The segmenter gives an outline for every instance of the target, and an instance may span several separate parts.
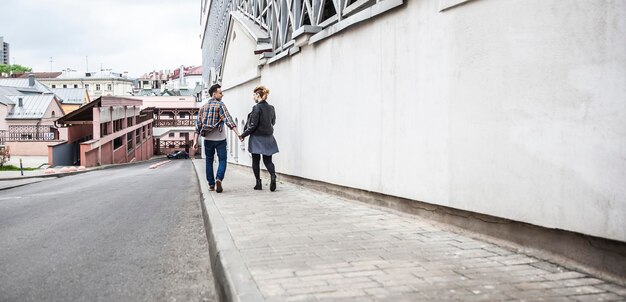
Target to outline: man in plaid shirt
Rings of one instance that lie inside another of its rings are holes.
[[[222,184],[225,174],[227,163],[227,153],[226,149],[227,145],[226,134],[224,130],[224,124],[234,131],[238,137],[240,136],[235,123],[222,100],[223,95],[220,84],[216,84],[210,87],[209,92],[211,99],[200,108],[196,124],[196,130],[194,134],[194,149],[198,148],[198,136],[203,136],[204,140],[206,164],[206,175],[210,190],[215,190],[218,194],[223,191]],[[216,176],[213,172],[213,165],[214,157],[216,150],[218,157],[218,167]]]

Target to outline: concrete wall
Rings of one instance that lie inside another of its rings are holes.
[[[473,1],[439,13],[439,1],[407,1],[403,6],[304,48],[299,53],[265,66],[260,80],[225,88],[225,102],[234,116],[243,121],[251,107],[251,88],[259,82],[271,89],[269,102],[275,106],[277,114],[276,137],[281,151],[275,158],[277,170],[287,174],[501,217],[551,228],[557,228],[626,242],[626,186],[622,183],[626,173],[626,41],[626,1],[574,0],[566,3],[554,0]],[[236,82],[228,69],[241,70],[247,59],[232,60],[227,54],[224,66],[224,83]],[[249,164],[249,157],[239,155],[238,161]]]
[[[202,103],[201,102],[197,102],[195,96],[142,96],[140,97],[127,97],[133,99],[138,99],[143,101],[142,106],[141,104],[140,109],[144,109],[149,107],[164,108],[197,108],[201,107]]]
[[[0,130],[4,130],[8,131],[9,127],[7,122],[5,119],[10,111],[11,109],[8,105],[0,104]]]
[[[48,145],[58,144],[58,141],[37,141],[35,142],[7,142],[5,143],[10,149],[12,156],[48,156]]]
[[[113,142],[111,141],[101,146],[101,161],[102,165],[112,164],[113,162],[113,149],[112,151],[113,146]]]

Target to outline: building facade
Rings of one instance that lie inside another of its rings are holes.
[[[146,160],[152,157],[153,152],[152,125],[153,120],[151,112],[147,114],[141,112],[140,108],[142,104],[141,100],[118,97],[101,97],[60,118],[57,123],[68,130],[68,140],[52,145],[48,149],[49,164],[53,166],[64,165],[80,165],[88,167],[111,164],[115,164]]]
[[[203,104],[197,101],[196,97],[192,96],[145,96],[143,97],[130,97],[134,99],[141,99],[143,102],[141,109],[150,109],[153,111],[154,125],[153,137],[155,141],[155,155],[164,155],[174,151],[183,150],[192,154],[191,148],[193,144],[192,140],[195,129],[195,123],[197,116],[199,107]]]
[[[64,114],[59,98],[43,84],[31,77],[26,79],[0,79],[0,144],[9,146],[12,155],[47,155],[47,145],[65,139],[67,134],[64,130],[57,127],[55,121]]]
[[[93,100],[101,96],[130,96],[133,92],[133,80],[129,78],[124,74],[111,72],[88,72],[81,76],[76,76],[72,74],[64,74],[55,78],[38,78],[39,81],[51,88],[79,88],[86,89],[90,99]]]
[[[275,135],[282,151],[274,157],[279,173],[502,218],[544,227],[626,242],[626,187],[620,182],[626,172],[626,123],[626,51],[626,2],[597,0],[566,3],[559,1],[478,1],[464,0],[414,1],[394,0],[342,1],[226,0],[202,1],[203,73],[206,84],[222,82],[228,108],[242,127],[252,104],[251,95],[253,87],[262,83],[272,90],[268,101],[276,107],[277,119]],[[248,166],[250,157],[239,154],[237,161]],[[230,138],[232,148],[238,148],[236,139]]]
[[[9,43],[5,42],[4,41],[4,37],[0,36],[0,64],[10,65],[10,47]]]

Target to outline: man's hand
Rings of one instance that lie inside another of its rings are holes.
[[[241,136],[239,136],[239,140],[242,142],[244,142],[244,138]]]

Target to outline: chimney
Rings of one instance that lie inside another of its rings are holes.
[[[28,82],[30,87],[34,87],[35,85],[35,78],[33,74],[29,74],[28,78]]]
[[[185,77],[184,72],[185,72],[184,67],[185,66],[181,65],[180,70],[180,86],[181,86],[180,88],[185,85],[185,80],[184,75]]]

